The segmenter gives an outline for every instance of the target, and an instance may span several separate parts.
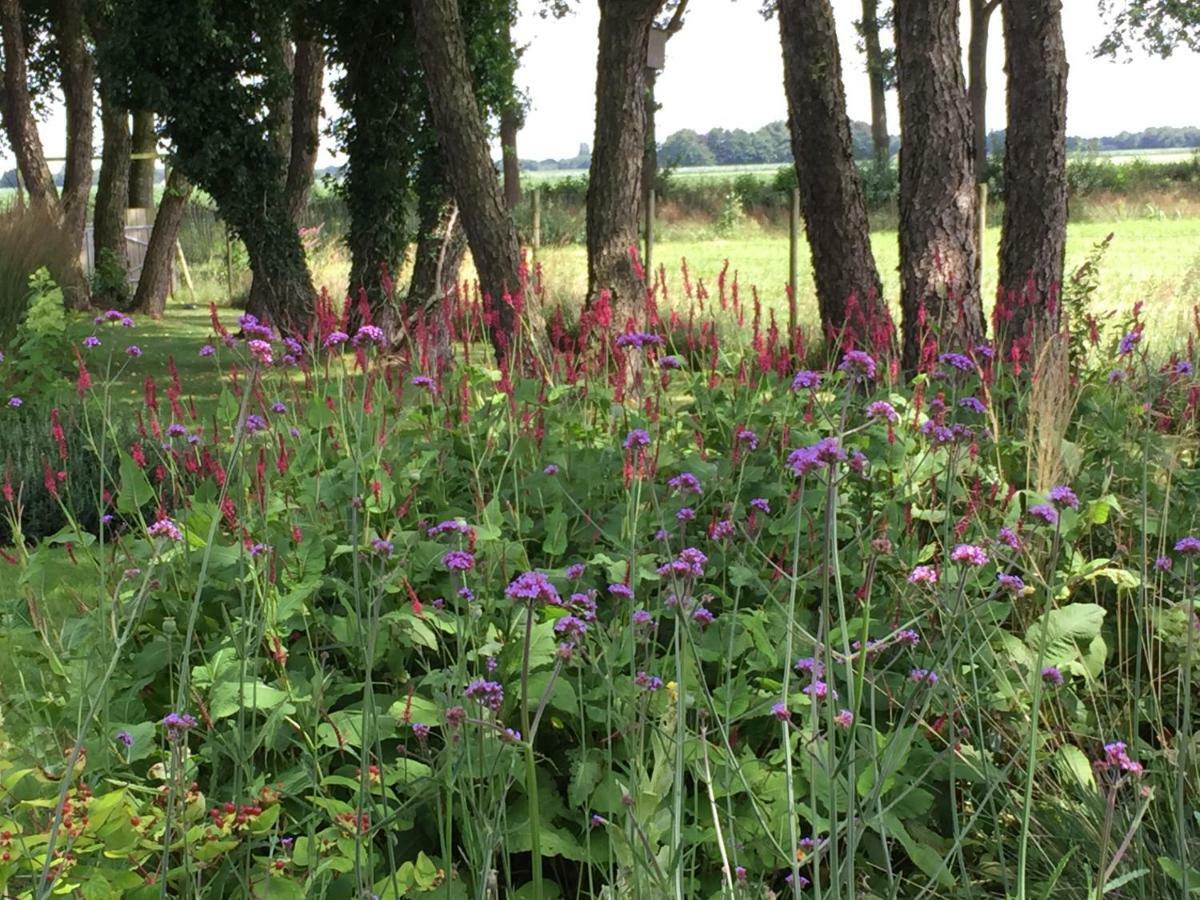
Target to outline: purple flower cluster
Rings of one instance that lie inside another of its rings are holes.
[[[631,587],[627,584],[618,582],[614,583],[608,585],[608,592],[613,596],[629,600],[633,600],[634,593]]]
[[[473,699],[481,705],[486,707],[494,712],[499,711],[503,704],[504,696],[503,686],[496,682],[480,678],[471,682],[464,691],[464,695],[469,699]]]
[[[697,548],[689,547],[680,551],[676,558],[660,566],[657,571],[660,576],[670,576],[700,578],[704,576],[704,566],[708,560],[707,556]]]
[[[350,339],[349,335],[344,332],[336,329],[328,334],[322,343],[322,346],[327,349],[333,347],[346,343]]]
[[[750,508],[761,512],[770,515],[770,505],[768,499],[759,497],[751,500],[749,504]]]
[[[939,362],[945,365],[948,365],[962,372],[971,372],[975,370],[975,364],[968,356],[957,353],[945,353],[940,355]]]
[[[356,347],[365,344],[382,344],[384,339],[384,334],[381,328],[371,324],[367,324],[360,327],[353,337],[351,343]]]
[[[513,600],[521,600],[533,603],[539,602],[551,605],[561,605],[561,599],[555,587],[544,574],[534,571],[528,571],[516,577],[508,586],[505,592],[506,596]]]
[[[1058,485],[1051,488],[1048,495],[1049,499],[1058,509],[1069,508],[1076,510],[1080,507],[1078,498],[1072,489],[1065,485]]]
[[[471,530],[471,526],[460,520],[445,520],[427,529],[427,536],[432,537],[437,537],[443,534],[450,533],[457,533],[463,535],[469,534]]]
[[[977,414],[982,414],[986,412],[986,408],[982,402],[977,398],[973,396],[969,396],[959,400],[959,406]]]
[[[183,739],[187,732],[197,725],[197,720],[191,714],[185,713],[170,712],[164,717],[161,723],[166,732],[167,739],[170,743],[175,743]]]
[[[1048,684],[1056,687],[1061,686],[1064,682],[1064,677],[1061,671],[1056,666],[1046,666],[1041,671],[1041,676],[1043,681]]]
[[[846,373],[855,379],[870,380],[875,378],[877,369],[875,360],[867,352],[856,350],[846,352],[837,369]]]
[[[452,550],[444,554],[441,561],[444,566],[451,571],[464,572],[473,568],[475,564],[475,559],[473,554],[467,551],[459,550]]]
[[[989,560],[988,555],[984,549],[976,545],[963,543],[956,546],[951,553],[951,560],[973,566],[982,566],[987,564]]]
[[[938,583],[939,575],[937,568],[929,565],[918,565],[913,568],[907,579],[908,583],[919,584],[926,584],[933,585]]]
[[[1176,553],[1192,554],[1200,553],[1200,537],[1192,536],[1185,536],[1177,541],[1174,547]]]
[[[159,519],[149,526],[148,530],[148,534],[153,537],[165,537],[170,540],[177,542],[183,540],[183,533],[175,523],[169,518],[165,517]]]
[[[663,682],[660,677],[650,675],[644,671],[639,671],[634,678],[634,684],[645,691],[652,692],[659,690],[663,687]]]
[[[833,437],[826,437],[812,445],[796,449],[789,455],[787,463],[794,475],[798,477],[831,465],[847,458],[846,452]]]
[[[866,408],[866,413],[869,418],[880,418],[892,423],[898,422],[899,418],[898,414],[892,404],[882,400],[877,400],[870,403]]]
[[[663,346],[666,340],[661,336],[644,332],[631,332],[617,336],[615,346],[622,348],[632,348],[640,350],[649,347]]]
[[[684,493],[700,494],[702,491],[702,485],[698,478],[691,472],[684,472],[668,480],[668,485],[671,489]]]
[[[931,686],[935,686],[939,680],[937,674],[931,670],[923,668],[914,668],[910,673],[909,679],[915,683],[925,683]]]
[[[1057,509],[1047,504],[1037,504],[1029,508],[1028,512],[1031,517],[1041,520],[1045,524],[1049,526],[1054,526],[1058,524],[1059,520],[1059,514]]]
[[[624,440],[622,445],[624,449],[629,450],[639,447],[647,447],[650,443],[650,437],[647,431],[643,429],[634,429],[629,432]]]
[[[809,370],[800,370],[793,378],[791,385],[791,391],[798,391],[804,389],[809,389],[814,390],[820,386],[821,382],[821,374],[817,372]]]
[[[1018,594],[1025,590],[1025,585],[1022,579],[1018,576],[1006,573],[1000,573],[997,577],[997,581],[1001,588],[1012,594]]]
[[[1121,741],[1115,741],[1104,745],[1104,759],[1096,761],[1096,767],[1101,770],[1115,769],[1136,775],[1140,775],[1143,771],[1143,765],[1129,757],[1126,744]]]

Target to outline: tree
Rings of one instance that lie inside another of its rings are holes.
[[[887,167],[890,159],[890,139],[887,125],[886,92],[890,78],[889,60],[885,57],[880,40],[881,22],[878,0],[862,0],[862,18],[858,25],[866,58],[871,104],[871,130],[874,160],[878,167]]]
[[[1115,56],[1129,53],[1133,45],[1139,45],[1149,53],[1166,59],[1180,46],[1200,53],[1200,5],[1188,0],[1100,0],[1100,10],[1109,22],[1110,32],[1095,50],[1097,56]]]
[[[269,319],[285,331],[300,327],[308,316],[314,292],[297,231],[290,220],[281,172],[286,164],[270,134],[269,110],[292,91],[290,74],[280,60],[278,30],[292,5],[286,0],[256,0],[240,3],[203,0],[181,5],[167,0],[115,0],[114,16],[122,23],[101,46],[101,60],[122,86],[125,102],[132,108],[154,110],[158,115],[162,134],[170,143],[175,167],[214,199],[222,217],[245,244],[256,287],[254,313]]]
[[[60,71],[60,83],[64,100],[67,137],[62,198],[65,231],[73,247],[81,251],[92,182],[94,87],[95,76],[93,60],[85,41],[83,0],[51,0],[51,23]]]
[[[657,155],[668,166],[690,167],[695,166],[709,166],[717,164],[715,157],[701,136],[691,129],[684,129],[673,133],[665,139]]]
[[[3,124],[33,209],[43,215],[52,227],[61,231],[67,253],[54,255],[55,270],[51,273],[68,299],[76,305],[86,304],[88,295],[87,280],[79,260],[82,227],[77,241],[72,230],[79,207],[75,180],[67,182],[74,198],[69,219],[51,175],[37,129],[28,85],[29,79],[21,0],[0,0],[0,46],[3,50],[4,72]],[[68,155],[75,161],[71,173],[73,180],[81,177],[77,146]],[[71,122],[77,129],[83,127],[77,114]],[[87,167],[90,173],[90,144]]]
[[[193,187],[178,169],[173,169],[168,177],[151,232],[133,302],[133,308],[153,318],[160,318],[165,308],[165,302],[171,286],[172,266],[178,230]]]
[[[314,177],[320,134],[321,100],[324,82],[325,49],[319,35],[313,34],[308,23],[298,18],[294,23],[295,42],[289,163],[285,189],[289,219],[298,226],[306,209]]]
[[[646,104],[645,68],[650,30],[663,0],[599,0],[600,14],[596,93],[595,133],[587,192],[588,303],[592,303],[603,290],[610,293],[620,327],[638,320],[645,289],[634,268],[630,252],[638,244],[638,199],[645,148]]]
[[[973,156],[977,182],[986,185],[987,174],[986,169],[988,151],[987,142],[986,111],[987,82],[986,64],[990,17],[1000,4],[1000,0],[970,0],[970,30],[968,52],[968,88],[973,127]],[[985,210],[981,201],[980,215],[984,214]]]
[[[506,296],[520,292],[519,245],[514,224],[490,158],[485,121],[479,105],[469,64],[462,18],[456,0],[420,0],[412,5],[418,55],[424,74],[434,125],[447,173],[454,190],[483,294],[489,303],[490,334],[498,359],[507,359],[513,349],[517,324],[512,305],[505,300]],[[544,328],[537,330],[533,296],[522,298],[533,317],[530,323],[538,340],[544,337]]]
[[[984,326],[976,268],[977,203],[975,193],[971,119],[961,61],[957,0],[903,0],[894,10],[901,127],[899,228],[903,351],[902,360],[906,370],[917,368],[926,340],[922,322],[930,322],[938,329],[943,348],[968,349],[984,336]]]
[[[1000,280],[1005,318],[1011,314],[1004,326],[1008,343],[1027,340],[1034,360],[1046,340],[1058,330],[1060,317],[1059,291],[1063,275],[1067,214],[1066,140],[1067,62],[1063,33],[1061,0],[1003,0],[1003,12],[1007,75],[1007,127],[1005,151],[1005,199],[1000,261]]]
[[[101,164],[96,193],[93,221],[93,241],[97,267],[108,267],[123,279],[128,265],[125,236],[126,211],[130,204],[130,180],[132,143],[128,111],[123,105],[109,78],[100,75],[99,90],[102,136]],[[100,4],[92,4],[89,10],[88,26],[98,42],[103,40],[111,24]]]
[[[134,110],[132,117],[132,154],[130,169],[129,208],[154,209],[154,196],[155,156],[157,148],[157,135],[155,129],[154,112],[147,110]]]
[[[833,12],[829,0],[780,0],[778,10],[793,153],[807,237],[810,245],[821,320],[826,332],[833,338],[841,337],[847,324],[847,304],[853,295],[870,307],[882,307],[882,290],[871,247],[867,211],[853,155]]]

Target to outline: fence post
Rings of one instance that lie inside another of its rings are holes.
[[[986,181],[979,181],[977,186],[978,229],[977,236],[977,260],[976,269],[977,285],[982,295],[983,288],[984,264],[985,255],[984,248],[987,226],[988,185]]]
[[[535,263],[540,249],[541,239],[541,192],[540,188],[535,188],[532,193],[532,256]]]
[[[232,300],[233,296],[232,250],[232,243],[228,224],[223,223],[225,242],[225,261],[227,288],[227,299]]]
[[[18,165],[16,168],[16,205],[19,210],[24,211],[25,207],[24,184],[22,174]]]
[[[653,258],[656,191],[652,188],[647,191],[645,207],[645,240],[644,269],[650,282],[653,283]]]
[[[800,193],[798,188],[793,188],[789,218],[789,279],[788,284],[789,342],[793,340],[798,326],[798,299],[797,294],[798,284],[799,246],[800,203]]]

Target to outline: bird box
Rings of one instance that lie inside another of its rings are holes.
[[[665,64],[665,51],[668,35],[667,29],[655,26],[651,29],[647,49],[646,66],[651,69],[662,70]]]

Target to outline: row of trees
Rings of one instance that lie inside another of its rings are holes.
[[[193,183],[206,192],[246,247],[253,275],[249,307],[285,328],[299,327],[311,308],[313,285],[296,229],[313,179],[323,79],[331,62],[341,114],[332,133],[348,160],[342,185],[350,212],[351,292],[363,291],[381,316],[396,321],[440,298],[468,243],[492,314],[492,341],[501,356],[511,347],[519,324],[504,297],[520,290],[518,241],[511,211],[518,195],[515,138],[522,108],[512,80],[520,56],[511,39],[515,0],[123,0],[0,0],[4,63],[4,125],[31,200],[73,241],[82,233],[91,179],[92,107],[99,96],[104,148],[96,216],[97,240],[119,249],[119,220],[139,189],[140,147],[167,144],[173,169],[150,248],[167,236]],[[988,18],[1002,8],[1008,64],[1007,191],[1001,277],[1026,293],[1014,334],[1049,333],[1055,326],[1065,215],[1065,75],[1060,0],[972,0],[971,79],[962,72],[957,0],[907,0],[890,13],[865,0],[861,27],[873,97],[897,85],[902,129],[907,138],[901,158],[901,251],[904,360],[915,364],[927,323],[935,323],[954,345],[967,345],[984,334],[978,272],[979,175],[984,132],[982,67]],[[791,150],[796,163],[823,324],[831,334],[843,333],[851,307],[872,318],[882,305],[841,77],[840,53],[829,0],[777,0],[766,11],[778,14],[784,61]],[[648,59],[654,27],[666,38],[683,26],[687,0],[596,0],[600,13],[594,132],[587,201],[588,305],[607,297],[624,328],[638,326],[644,290],[629,250],[637,244],[639,201],[656,168],[654,73]],[[68,156],[61,193],[52,181],[33,116],[48,81],[56,81],[67,108]],[[393,297],[391,275],[414,243],[417,263],[407,296]],[[891,149],[881,101],[871,130],[881,162]],[[88,290],[75,263],[57,274],[81,303]],[[488,152],[493,123],[500,123],[504,185]],[[530,334],[540,341],[540,317],[532,298],[524,298]],[[547,14],[566,14],[572,0],[544,0]],[[723,148],[737,145],[736,132],[715,136]]]

